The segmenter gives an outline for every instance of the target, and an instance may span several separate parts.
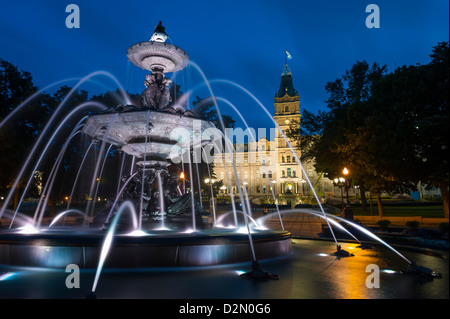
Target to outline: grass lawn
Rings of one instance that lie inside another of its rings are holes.
[[[391,206],[383,206],[384,210],[384,213],[386,217],[390,216],[395,217],[404,217],[419,216],[431,218],[444,218],[443,205],[436,205],[434,206],[403,206],[399,207]],[[363,211],[361,207],[353,207],[352,209],[354,216],[370,216],[370,208],[368,205],[367,211]],[[375,204],[373,210],[373,215],[378,215],[378,208]]]

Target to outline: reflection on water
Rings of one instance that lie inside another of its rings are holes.
[[[443,278],[431,280],[404,275],[400,272],[408,267],[406,262],[388,249],[379,247],[369,250],[361,250],[354,244],[342,244],[342,248],[354,254],[354,256],[340,259],[329,255],[336,250],[334,242],[299,240],[294,240],[293,253],[288,257],[262,262],[264,270],[280,275],[280,280],[257,282],[241,279],[238,273],[250,270],[250,264],[245,264],[200,268],[137,270],[111,270],[105,269],[97,288],[98,298],[136,298],[167,299],[171,298],[184,299],[204,298],[209,299],[271,298],[280,299],[370,299],[449,298],[448,289],[448,252],[443,253],[443,257],[412,252],[403,252],[407,258],[442,274]],[[64,270],[20,269],[0,267],[0,275],[7,273],[15,273],[0,281],[0,298],[84,298],[89,291],[95,275],[95,270],[82,270],[80,278],[81,289],[66,289],[65,282],[67,275]],[[366,288],[366,278],[371,274],[365,271],[368,264],[375,264],[382,270],[389,270],[380,272],[380,288]]]

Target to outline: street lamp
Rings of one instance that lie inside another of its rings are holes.
[[[185,194],[185,176],[184,172],[181,172],[180,175],[180,179],[182,179],[183,183],[183,194]]]
[[[306,182],[307,181],[303,179],[299,182],[302,184],[302,193],[303,197],[305,195],[304,192],[305,194],[304,190],[304,186]]]
[[[343,192],[342,187],[344,187],[345,183],[345,179],[341,177],[337,178],[336,177],[333,181],[333,185],[339,187],[341,191],[341,207],[345,206],[344,205],[343,200]]]
[[[343,173],[346,178],[345,179],[345,187],[347,199],[347,203],[350,203],[349,200],[348,187],[349,189],[349,180],[347,178],[348,173],[349,175],[349,170],[345,167],[344,166]]]
[[[275,180],[273,180],[271,181],[272,185],[272,189],[275,194],[276,192],[275,186],[277,185],[274,185],[278,182]]]
[[[207,185],[210,185],[210,190],[211,194],[209,202],[210,208],[210,210],[213,209],[214,215],[214,225],[215,223],[215,205],[214,198],[213,187],[213,183],[216,181],[213,179],[206,178],[204,181]]]
[[[344,218],[351,220],[353,220],[353,214],[350,203],[349,198],[348,190],[349,186],[349,180],[347,177],[349,174],[349,170],[345,167],[344,166],[343,173],[346,178],[345,181],[346,194],[347,198],[347,204],[344,211]]]

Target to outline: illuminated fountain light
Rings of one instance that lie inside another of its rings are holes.
[[[249,231],[247,228],[248,227],[243,226],[239,228],[235,231],[238,233],[243,234],[247,234]],[[250,228],[250,229],[250,233],[254,233],[255,232],[254,230]]]
[[[144,236],[148,236],[149,234],[141,230],[137,229],[138,230],[135,230],[125,235],[129,236],[136,237]]]
[[[186,230],[181,232],[181,233],[188,234],[193,233],[198,231],[191,228],[189,228],[187,229]]]
[[[391,274],[399,273],[398,272],[393,270],[388,269],[387,269],[380,270],[384,273]]]
[[[12,272],[8,272],[6,273],[0,274],[0,281],[4,281],[11,278],[12,277],[16,275],[16,273]]]
[[[28,225],[20,227],[17,229],[19,230],[18,233],[23,234],[34,234],[39,233],[39,230],[34,227],[33,225],[29,224]]]
[[[172,229],[162,226],[160,227],[155,229],[155,230],[160,231],[169,231]]]

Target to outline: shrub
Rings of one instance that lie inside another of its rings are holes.
[[[389,227],[389,226],[391,223],[389,220],[385,219],[377,221],[377,225],[379,226],[380,230],[385,231],[387,231]]]
[[[412,220],[414,221],[408,221],[404,224],[412,231],[416,231],[420,224],[418,221]]]
[[[439,228],[442,232],[446,233],[449,232],[449,223],[447,222],[443,222],[439,224]]]

